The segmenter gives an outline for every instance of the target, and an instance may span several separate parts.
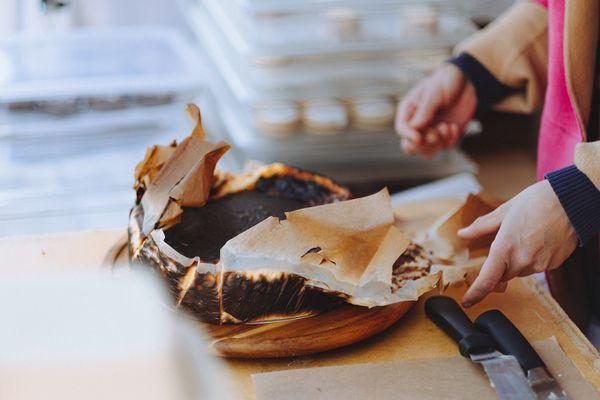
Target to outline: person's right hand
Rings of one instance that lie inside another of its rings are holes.
[[[408,155],[419,154],[425,158],[431,157],[440,149],[453,147],[461,135],[466,125],[472,117],[477,106],[477,99],[474,87],[468,80],[459,68],[451,64],[444,64],[433,73],[419,82],[416,86],[412,88],[399,104],[396,117],[396,130],[401,138],[401,147]]]

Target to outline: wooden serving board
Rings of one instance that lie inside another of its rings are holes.
[[[248,358],[274,358],[296,356],[318,353],[338,348],[362,341],[383,331],[395,323],[413,306],[415,302],[403,302],[383,307],[369,308],[351,305],[345,305],[331,311],[318,315],[305,318],[262,324],[222,325],[202,324],[206,332],[212,337],[211,348],[223,357]]]
[[[203,329],[212,339],[210,343],[211,350],[222,357],[241,358],[277,358],[313,354],[342,347],[365,340],[383,331],[399,320],[415,303],[409,301],[382,307],[367,308],[348,304],[316,316],[259,324],[219,325],[200,323]],[[122,237],[108,252],[104,259],[105,265],[121,268],[127,265],[126,254],[126,237]]]

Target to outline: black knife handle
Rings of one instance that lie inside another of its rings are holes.
[[[492,337],[496,343],[500,351],[505,354],[514,356],[525,371],[526,372],[534,368],[543,367],[544,363],[536,352],[519,330],[515,326],[503,313],[498,310],[491,310],[482,314],[475,320],[475,324],[479,330],[486,333]]]
[[[487,335],[480,332],[455,300],[449,297],[443,296],[432,296],[425,303],[425,311],[427,316],[440,328],[455,341],[459,344],[459,348],[461,355],[468,357],[472,354],[495,351],[495,345],[493,339]]]

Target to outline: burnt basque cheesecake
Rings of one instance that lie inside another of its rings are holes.
[[[173,298],[175,306],[183,308],[200,320],[216,324],[258,322],[317,314],[342,304],[349,299],[344,293],[333,292],[307,284],[307,278],[292,273],[248,269],[225,270],[220,261],[220,251],[227,242],[270,217],[286,219],[286,212],[348,200],[351,196],[349,190],[324,176],[277,163],[258,167],[239,175],[221,173],[214,170],[218,158],[229,148],[222,142],[215,144],[205,141],[197,108],[189,106],[188,112],[197,117],[197,125],[192,135],[178,145],[156,146],[148,150],[145,158],[136,168],[136,202],[130,213],[128,229],[130,263],[134,266],[156,272],[165,280]],[[417,280],[429,274],[431,263],[419,246],[411,243],[393,265],[391,292],[399,291],[408,282]]]
[[[285,212],[307,207],[350,199],[350,193],[346,188],[323,176],[279,164],[273,164],[260,168],[251,181],[243,178],[245,188],[233,183],[240,178],[232,175],[217,176],[208,201],[204,207],[184,207],[179,223],[164,230],[164,241],[183,256],[200,260],[190,266],[183,265],[160,250],[153,238],[142,233],[143,208],[139,202],[131,210],[129,226],[130,256],[132,262],[152,269],[165,278],[177,306],[185,308],[202,321],[213,323],[227,323],[258,322],[317,314],[344,303],[343,297],[324,293],[320,289],[305,285],[307,279],[293,274],[265,274],[250,272],[221,271],[218,264],[220,248],[229,240],[270,216],[285,218]],[[420,246],[411,243],[394,265],[392,280],[394,289],[399,289],[405,281],[421,278],[428,272],[431,263]]]
[[[203,207],[184,207],[179,223],[164,230],[164,241],[179,253],[189,258],[198,258],[201,264],[218,265],[220,248],[229,240],[270,216],[284,218],[287,211],[349,199],[349,191],[326,177],[279,164],[272,164],[263,167],[249,179],[230,175],[216,175],[209,199]],[[138,201],[131,211],[129,225],[130,255],[133,262],[149,266],[165,277],[178,305],[185,307],[202,320],[213,323],[262,321],[317,313],[339,304],[341,300],[304,285],[305,278],[289,274],[274,276],[256,275],[250,277],[249,273],[221,272],[216,267],[213,273],[209,268],[203,273],[197,273],[197,268],[183,265],[161,252],[153,239],[142,234],[143,208]],[[138,194],[138,199],[143,195],[143,189]],[[240,187],[237,181],[243,182],[244,186]]]

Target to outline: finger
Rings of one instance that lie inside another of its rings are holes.
[[[413,128],[406,123],[402,121],[397,122],[395,128],[398,135],[402,138],[408,139],[416,144],[420,144],[422,141],[422,137],[421,133],[417,130]]]
[[[448,148],[451,148],[455,146],[461,135],[461,131],[457,123],[450,123],[450,139],[448,144]]]
[[[492,246],[490,253],[483,266],[478,276],[462,298],[462,303],[464,307],[468,307],[480,301],[491,292],[493,291],[500,282],[507,268],[507,266],[502,255]]]
[[[435,96],[429,95],[422,99],[419,103],[414,115],[410,120],[409,125],[415,129],[421,130],[430,125],[434,118],[434,117],[440,106],[442,101],[441,96]]]
[[[406,139],[402,139],[401,142],[401,147],[402,149],[406,154],[411,156],[416,154],[418,151],[418,147],[415,143],[411,141]]]
[[[429,128],[431,129],[427,129],[424,135],[424,143],[426,146],[435,147],[440,141],[440,135],[437,130],[433,129]]]
[[[496,232],[499,228],[503,218],[503,213],[500,207],[493,211],[478,218],[470,225],[457,231],[459,237],[469,240],[477,238],[490,233]]]
[[[420,132],[408,124],[413,115],[417,107],[414,101],[410,99],[404,99],[398,107],[398,111],[396,115],[395,123],[395,127],[396,131],[401,137],[409,139],[418,144],[421,142],[421,136]]]
[[[443,140],[440,134],[437,129],[433,128],[428,128],[423,135],[423,142],[420,150],[421,154],[424,159],[428,159],[434,156],[443,146]]]
[[[443,122],[440,122],[436,125],[436,129],[439,135],[438,136],[441,143],[442,147],[447,148],[450,140],[451,140],[451,133],[450,124],[446,122],[442,121]]]

